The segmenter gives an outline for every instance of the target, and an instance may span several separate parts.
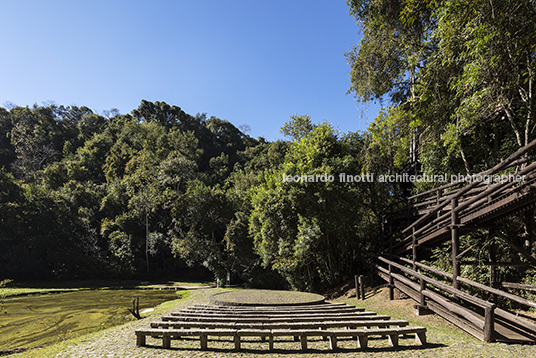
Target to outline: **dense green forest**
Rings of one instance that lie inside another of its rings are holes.
[[[291,287],[303,290],[319,290],[339,284],[361,271],[364,253],[381,249],[385,237],[381,230],[384,215],[410,195],[443,183],[421,183],[341,180],[341,174],[354,176],[370,174],[452,174],[481,172],[535,138],[536,6],[535,1],[487,1],[349,0],[348,6],[364,36],[359,45],[345,55],[350,67],[350,92],[360,101],[382,100],[386,107],[365,132],[340,133],[326,122],[316,122],[306,115],[295,115],[280,129],[287,140],[269,142],[261,138],[252,138],[227,121],[201,114],[189,115],[176,105],[142,100],[139,107],[124,115],[114,110],[99,115],[86,107],[54,105],[0,108],[0,279],[78,279],[101,278],[171,279],[192,275],[224,278],[230,271],[232,280],[258,287]],[[504,269],[503,275],[531,281],[532,271],[515,272]],[[428,257],[438,266],[449,269],[440,249]],[[504,224],[513,231],[519,231],[522,224],[514,221]],[[462,244],[471,245],[475,237],[467,237]],[[464,273],[478,280],[480,272]],[[512,254],[504,247],[504,256]]]
[[[201,115],[192,116],[167,103],[142,101],[139,107],[128,114],[110,113],[108,117],[96,114],[86,107],[42,106],[1,109],[1,221],[1,272],[4,277],[24,279],[117,278],[174,278],[202,268],[218,277],[224,277],[230,271],[234,280],[257,286],[284,286],[289,283],[294,287],[311,290],[332,285],[346,278],[356,250],[367,244],[364,238],[376,229],[375,217],[382,206],[382,188],[373,183],[361,186],[333,182],[295,183],[283,180],[283,174],[361,173],[366,136],[356,133],[340,135],[326,123],[313,124],[308,116],[293,116],[282,130],[293,140],[270,142],[251,138],[227,121]]]

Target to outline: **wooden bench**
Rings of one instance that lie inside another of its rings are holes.
[[[352,308],[351,307],[347,308],[343,308],[326,310],[305,310],[283,311],[266,311],[254,310],[230,311],[208,310],[191,309],[189,308],[174,312],[178,314],[184,314],[188,313],[193,314],[200,314],[223,315],[272,315],[276,314],[280,315],[287,314],[285,315],[306,314],[333,314],[338,313],[338,314],[358,312],[363,312],[365,309],[356,307]]]
[[[316,321],[349,321],[372,320],[386,320],[390,319],[390,316],[384,315],[377,315],[373,312],[364,312],[364,315],[330,316],[321,316],[312,318],[308,316],[302,317],[287,316],[281,317],[266,317],[268,316],[245,318],[247,317],[217,317],[195,316],[184,316],[180,315],[162,316],[162,321],[176,321],[199,322],[224,323],[226,322],[245,323],[265,323],[288,322],[308,322],[313,320]]]
[[[329,313],[291,314],[214,314],[206,313],[184,312],[170,312],[171,316],[180,317],[196,317],[219,318],[226,318],[230,319],[241,318],[267,319],[288,318],[310,318],[331,319],[335,319],[339,317],[364,316],[375,315],[375,312],[360,311],[358,312]]]
[[[307,350],[307,338],[311,336],[327,337],[331,337],[332,334],[330,330],[315,330],[293,329],[275,329],[271,331],[271,336],[269,342],[269,350],[273,350],[274,337],[286,336],[290,336],[294,337],[298,337],[300,342],[301,348],[303,350]]]
[[[358,327],[365,327],[369,328],[373,327],[384,328],[393,326],[404,327],[410,324],[405,320],[364,320],[362,321],[333,321],[287,322],[275,322],[261,323],[263,322],[247,323],[223,322],[222,323],[206,322],[170,321],[161,321],[151,322],[151,328],[156,328],[191,329],[195,328],[206,329],[291,329],[309,329],[316,328],[320,329],[341,328],[354,329]]]
[[[360,308],[348,305],[349,306],[338,306],[331,308],[300,309],[246,309],[226,309],[214,308],[188,307],[177,312],[182,313],[192,313],[223,314],[230,315],[253,314],[301,314],[324,313],[332,313],[355,312],[360,312],[364,311],[364,308]]]
[[[172,338],[176,338],[186,336],[196,336],[200,337],[200,343],[202,351],[207,349],[208,336],[228,336],[237,337],[236,330],[230,329],[198,329],[194,330],[186,329],[159,329],[151,328],[149,329],[137,329],[135,332],[137,337],[136,342],[137,346],[146,346],[146,337],[149,336],[157,338],[162,336],[162,344],[163,348],[170,348]]]
[[[330,345],[332,349],[336,349],[337,345],[337,338],[350,336],[351,337],[357,337],[358,348],[366,349],[368,344],[368,337],[376,335],[384,336],[388,336],[390,344],[394,347],[398,347],[398,340],[400,335],[410,334],[415,333],[415,342],[419,345],[426,345],[426,328],[424,327],[412,326],[414,327],[385,328],[369,329],[336,330],[329,331],[333,332],[331,336]]]
[[[270,310],[273,311],[282,310],[286,311],[293,310],[307,310],[330,309],[344,307],[356,307],[345,303],[321,303],[323,304],[301,305],[273,305],[251,306],[223,306],[217,305],[195,304],[189,307],[192,308],[206,308],[217,309],[222,311],[226,310],[230,311],[251,310],[255,310],[266,311]]]
[[[268,318],[291,317],[331,317],[350,316],[352,315],[359,316],[375,314],[375,312],[367,312],[362,310],[360,311],[336,312],[331,312],[327,313],[325,312],[303,313],[233,313],[216,313],[179,311],[169,313],[173,316],[188,317],[227,317],[232,318],[236,317],[251,318]]]
[[[160,328],[140,329],[136,330],[137,346],[146,346],[146,336],[162,337],[162,344],[164,348],[170,348],[171,340],[173,338],[185,336],[196,336],[200,337],[201,350],[207,350],[208,336],[228,336],[233,337],[235,345],[235,350],[240,350],[241,346],[241,337],[254,336],[264,338],[269,337],[269,349],[273,350],[275,337],[288,336],[299,337],[302,351],[307,349],[307,338],[313,336],[329,337],[330,343],[330,348],[333,350],[337,349],[337,339],[341,337],[357,337],[358,348],[366,349],[368,344],[368,337],[376,335],[385,336],[389,336],[389,341],[393,347],[398,346],[399,335],[402,335],[414,333],[416,344],[422,345],[426,344],[426,328],[422,327],[400,327],[396,328],[358,329],[331,330],[321,329],[316,330],[298,329],[259,329],[255,330],[249,329],[243,329],[239,330],[231,329],[164,329]]]

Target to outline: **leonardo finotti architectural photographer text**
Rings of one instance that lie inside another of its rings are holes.
[[[329,174],[301,175],[291,175],[283,174],[283,182],[297,183],[335,182],[336,178],[338,182],[343,183],[384,182],[392,183],[399,182],[438,182],[443,183],[464,182],[468,183],[475,182],[500,183],[515,182],[525,182],[525,176],[512,174],[504,175],[479,175],[481,174],[469,175],[458,174],[454,175],[445,174],[439,175],[410,175],[406,173],[402,174],[395,174],[391,175],[385,174],[376,175],[371,173],[356,175],[350,175],[345,173],[341,173],[337,175]]]

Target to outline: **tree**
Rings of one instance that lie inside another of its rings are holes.
[[[511,6],[507,2],[478,0],[466,1],[449,0],[426,2],[413,0],[402,2],[388,0],[376,1],[348,1],[351,13],[364,29],[363,41],[347,57],[352,69],[350,92],[354,93],[358,100],[387,99],[397,110],[389,112],[396,115],[397,127],[405,129],[398,134],[409,155],[408,160],[425,172],[434,172],[448,168],[455,173],[480,171],[495,164],[503,155],[531,141],[534,127],[534,72],[536,60],[536,26],[534,20],[536,9],[534,2],[528,0],[517,2]]]
[[[374,214],[381,202],[375,203],[368,197],[369,186],[377,185],[373,182],[367,183],[345,182],[340,175],[359,176],[362,172],[363,166],[362,157],[356,154],[363,150],[364,141],[357,134],[345,136],[341,141],[334,130],[326,123],[320,123],[308,135],[293,143],[288,151],[283,164],[280,168],[269,168],[264,171],[259,186],[251,190],[251,202],[253,207],[250,217],[249,229],[254,241],[255,249],[266,267],[271,267],[281,273],[293,288],[312,291],[331,286],[347,278],[344,268],[352,264],[351,251],[366,248],[365,233],[370,234],[370,228],[377,218]]]
[[[313,124],[310,117],[306,115],[300,115],[291,115],[291,120],[285,123],[280,130],[281,133],[286,136],[291,138],[292,140],[297,141],[305,137],[311,133],[315,129],[316,125]]]

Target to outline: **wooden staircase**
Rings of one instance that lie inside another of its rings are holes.
[[[536,148],[536,139],[489,170],[410,197],[405,212],[410,214],[410,225],[404,228],[398,236],[388,241],[384,252],[370,263],[379,276],[387,281],[391,290],[397,288],[418,302],[417,308],[418,312],[432,311],[481,340],[489,342],[496,341],[512,343],[536,343],[536,320],[521,317],[497,306],[494,302],[489,302],[463,292],[469,287],[473,293],[477,289],[492,295],[503,297],[524,306],[536,308],[536,303],[495,287],[489,287],[460,276],[461,260],[473,247],[460,252],[460,236],[480,230],[488,230],[490,234],[506,241],[510,247],[524,258],[524,265],[534,265],[536,260],[532,252],[532,233],[533,209],[536,205],[536,158],[530,155]],[[425,248],[434,247],[448,241],[452,243],[452,273],[443,272],[420,263],[418,259],[419,253]],[[501,233],[501,220],[527,212],[526,216],[529,235],[528,248]],[[536,290],[535,286],[512,284],[518,289]],[[408,254],[412,259],[400,257]],[[489,262],[490,267],[497,263]],[[439,276],[441,280],[431,279]]]

